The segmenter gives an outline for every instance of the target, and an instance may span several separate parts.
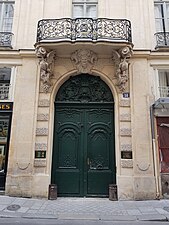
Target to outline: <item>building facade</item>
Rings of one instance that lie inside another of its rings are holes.
[[[163,0],[64,0],[60,1],[50,0],[18,0],[12,1],[0,0],[0,188],[6,195],[28,197],[47,197],[49,184],[57,184],[58,196],[95,197],[109,197],[109,184],[117,185],[118,199],[123,200],[155,199],[169,196],[169,97],[169,0]]]

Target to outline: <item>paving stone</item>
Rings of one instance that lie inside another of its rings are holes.
[[[141,212],[137,209],[129,209],[131,210],[127,210],[127,213],[130,215],[137,215],[135,216],[140,215],[141,215]]]
[[[166,216],[158,214],[151,214],[147,215],[138,215],[137,218],[139,221],[167,221],[167,220]]]
[[[160,214],[168,214],[169,216],[169,212],[168,212],[162,208],[155,208],[156,211]]]
[[[29,213],[22,215],[22,218],[37,219],[57,219],[57,216],[56,215],[52,215],[40,214],[34,214]]]
[[[4,210],[6,207],[6,205],[0,205],[0,211]]]
[[[21,207],[21,208],[17,210],[17,212],[24,213],[25,213],[30,209],[27,207]]]
[[[138,218],[135,216],[126,215],[124,216],[107,216],[103,215],[103,217],[101,214],[100,219],[100,220],[105,221],[134,221]]]
[[[61,213],[63,214],[58,214],[58,219],[63,220],[99,220],[99,215],[89,214],[73,214]]]

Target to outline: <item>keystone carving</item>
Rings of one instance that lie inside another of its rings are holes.
[[[129,77],[128,70],[129,64],[129,60],[132,55],[132,48],[130,47],[125,47],[117,51],[113,50],[113,57],[112,57],[114,64],[116,68],[116,72],[115,76],[117,79],[117,84],[116,84],[119,88],[120,92],[122,92],[123,93],[126,89],[127,84]]]
[[[40,71],[40,78],[42,82],[43,86],[44,92],[47,93],[49,89],[52,85],[51,80],[52,75],[53,77],[53,71],[52,73],[54,61],[56,57],[56,53],[55,51],[51,51],[49,52],[43,47],[37,47],[36,50],[36,54],[39,59]]]
[[[85,49],[80,49],[78,50],[73,53],[72,53],[71,57],[72,63],[73,61],[75,65],[78,71],[78,72],[83,73],[87,73],[91,72],[92,69],[97,61],[97,55],[92,51]]]

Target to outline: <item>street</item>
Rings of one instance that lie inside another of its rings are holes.
[[[44,225],[160,225],[162,224],[169,225],[169,222],[167,221],[157,221],[159,222],[153,221],[119,221],[115,222],[111,221],[102,221],[94,220],[96,221],[90,220],[66,220],[48,219],[32,219],[14,218],[0,218],[0,224],[5,225],[5,224],[12,225],[16,224],[27,225],[39,225],[37,224]]]

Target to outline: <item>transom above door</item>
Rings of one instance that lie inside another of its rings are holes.
[[[61,196],[108,196],[108,190],[109,184],[116,182],[115,165],[114,134],[114,111],[113,98],[109,88],[99,77],[96,77],[85,74],[70,78],[69,80],[62,85],[56,97],[55,110],[53,154],[52,171],[52,183],[57,184],[58,188],[58,194]]]

